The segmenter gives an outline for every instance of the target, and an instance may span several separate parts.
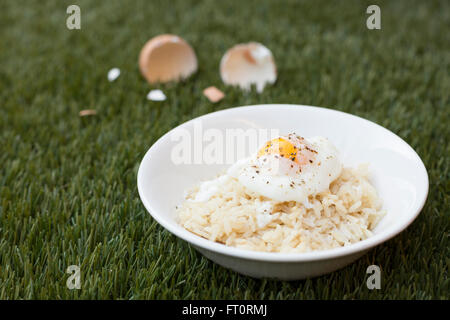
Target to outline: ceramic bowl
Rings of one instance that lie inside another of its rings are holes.
[[[246,275],[259,278],[263,277],[289,280],[302,279],[329,273],[345,266],[359,258],[369,250],[402,232],[419,214],[426,200],[428,189],[428,178],[425,166],[417,154],[406,142],[390,131],[375,123],[353,115],[329,109],[309,106],[272,104],[238,107],[208,114],[182,124],[161,137],[146,153],[139,167],[137,182],[140,197],[145,207],[154,219],[171,233],[189,243],[209,259],[225,267]],[[204,180],[211,179],[231,165],[227,163],[207,163],[192,160],[193,163],[180,163],[173,160],[174,151],[181,142],[174,138],[189,135],[194,143],[207,144],[199,133],[199,125],[203,133],[209,129],[225,134],[229,129],[258,130],[274,129],[283,134],[294,132],[306,137],[317,136],[325,136],[339,149],[344,166],[354,166],[360,163],[368,163],[371,174],[371,180],[383,202],[383,208],[387,213],[374,230],[374,236],[354,244],[334,249],[304,253],[274,253],[250,251],[231,247],[204,239],[186,230],[177,223],[175,208],[184,201],[184,191]]]

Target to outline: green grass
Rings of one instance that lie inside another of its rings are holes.
[[[450,6],[448,1],[376,1],[382,12],[382,30],[371,31],[366,28],[366,7],[374,1],[179,1],[1,1],[0,13],[0,299],[201,299],[318,299],[449,299],[449,232],[450,42]],[[146,150],[163,134],[180,123],[206,113],[236,106],[262,103],[294,103],[322,106],[356,114],[386,127],[407,141],[423,159],[429,173],[430,191],[426,205],[416,221],[403,233],[373,250],[352,265],[328,275],[304,281],[287,282],[252,279],[223,268],[205,259],[188,245],[163,229],[148,214],[139,200],[136,183],[138,165]],[[137,60],[140,48],[150,37],[167,32],[180,34],[194,46],[199,60],[199,72],[184,83],[161,85],[168,98],[165,102],[149,102],[145,97],[150,87],[139,74]],[[274,52],[279,72],[278,82],[259,95],[255,92],[245,93],[222,84],[218,70],[220,58],[229,46],[249,40],[261,41]],[[74,2],[81,6],[82,30],[70,32],[66,27],[66,7]],[[366,267],[377,263],[382,269],[382,289],[371,291],[366,288]],[[66,289],[66,267],[79,263],[82,274],[82,290]],[[226,98],[217,104],[210,104],[200,93],[208,85],[215,85],[226,92]],[[112,84],[105,76],[111,67],[119,67],[123,74]],[[99,111],[96,117],[79,118],[78,111],[91,108]]]

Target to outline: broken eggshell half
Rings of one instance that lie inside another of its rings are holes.
[[[262,44],[254,42],[253,42],[236,45],[227,51],[221,60],[220,67],[220,71],[221,77],[224,83],[230,85],[237,85],[244,90],[250,90],[252,84],[255,84],[258,92],[262,92],[266,84],[272,84],[276,81],[277,75],[276,67],[273,56],[270,50]]]
[[[139,60],[139,67],[142,74],[150,84],[161,83],[185,79],[197,71],[197,59],[194,51],[190,45],[185,40],[178,36],[169,34],[162,34],[151,39],[145,44],[140,53]]]

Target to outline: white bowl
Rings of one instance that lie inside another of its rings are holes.
[[[265,277],[289,280],[302,279],[332,272],[347,265],[360,257],[370,249],[393,237],[405,229],[417,216],[425,203],[428,191],[428,176],[423,163],[417,154],[406,142],[390,131],[372,122],[356,116],[333,110],[309,106],[272,104],[233,108],[208,114],[180,125],[159,139],[148,151],[141,162],[137,179],[139,194],[144,205],[153,218],[171,233],[188,242],[209,259],[225,267],[253,277]],[[175,207],[183,202],[184,191],[204,180],[210,179],[230,165],[204,164],[175,164],[171,159],[171,151],[180,142],[172,140],[171,135],[187,131],[194,136],[194,121],[201,121],[204,130],[214,128],[223,131],[232,128],[250,128],[279,129],[282,134],[294,132],[306,137],[313,136],[325,136],[338,148],[345,166],[353,166],[359,163],[369,163],[373,183],[383,201],[383,208],[388,212],[375,229],[372,237],[348,246],[327,250],[304,253],[273,253],[250,251],[227,246],[204,239],[186,230],[176,222]]]

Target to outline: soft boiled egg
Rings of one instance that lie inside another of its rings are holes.
[[[308,198],[328,189],[331,182],[338,178],[342,170],[342,165],[340,161],[338,152],[334,145],[325,138],[317,137],[306,139],[295,134],[291,134],[276,138],[268,142],[254,155],[239,161],[229,168],[227,174],[235,178],[250,191],[275,201],[296,201],[308,205]]]

